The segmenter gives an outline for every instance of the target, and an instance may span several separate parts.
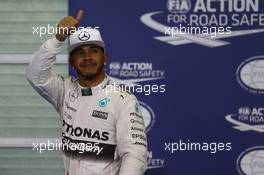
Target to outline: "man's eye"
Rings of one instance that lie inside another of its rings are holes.
[[[91,49],[93,53],[98,53],[99,51],[99,49],[97,48],[93,48]]]
[[[85,54],[81,51],[79,51],[75,52],[76,57],[77,56],[81,56]]]

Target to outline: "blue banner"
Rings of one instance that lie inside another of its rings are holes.
[[[263,142],[264,124],[264,107],[263,103],[264,83],[264,51],[263,47],[264,39],[264,2],[260,0],[191,0],[123,1],[119,0],[113,1],[95,0],[97,1],[71,0],[69,4],[69,14],[75,16],[80,8],[86,12],[80,26],[98,27],[106,44],[106,51],[109,55],[109,59],[105,69],[109,77],[125,86],[139,98],[147,129],[149,152],[148,169],[145,175],[172,175],[179,174],[190,175],[194,174],[219,175],[259,175],[264,174],[264,146]],[[69,74],[73,74],[72,69]]]

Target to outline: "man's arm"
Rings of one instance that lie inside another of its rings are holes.
[[[54,36],[53,38],[43,43],[39,50],[35,53],[33,58],[27,69],[27,71],[26,75],[28,80],[32,86],[38,93],[52,104],[53,104],[57,111],[59,110],[59,106],[60,102],[61,101],[63,96],[64,88],[63,78],[59,76],[54,72],[52,71],[52,67],[55,62],[56,58],[56,56],[61,50],[63,42],[58,41]]]
[[[116,127],[117,134],[117,148],[118,152],[122,159],[121,166],[119,173],[119,175],[143,175],[147,167],[147,144],[145,127],[143,117],[140,109],[139,104],[135,96],[130,95],[123,99],[123,106],[120,106],[119,116]]]
[[[59,21],[58,25],[58,29],[59,33],[58,33],[51,39],[45,42],[35,54],[33,59],[28,67],[26,76],[30,83],[37,92],[52,104],[53,104],[57,111],[59,111],[63,96],[64,90],[64,85],[63,78],[52,71],[52,67],[56,60],[56,55],[61,52],[63,41],[71,34],[69,33],[78,26],[83,15],[83,11],[81,9],[77,15],[76,20],[73,16],[68,16]]]

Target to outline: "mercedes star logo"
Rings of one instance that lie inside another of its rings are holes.
[[[90,34],[86,31],[82,31],[78,36],[79,40],[84,41],[91,39],[90,38]]]

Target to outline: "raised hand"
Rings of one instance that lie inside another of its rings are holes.
[[[63,41],[70,35],[72,30],[76,30],[76,29],[79,25],[84,13],[83,10],[79,10],[75,18],[71,16],[64,17],[64,18],[60,20],[57,26],[58,30],[57,31],[56,37],[59,41]]]

